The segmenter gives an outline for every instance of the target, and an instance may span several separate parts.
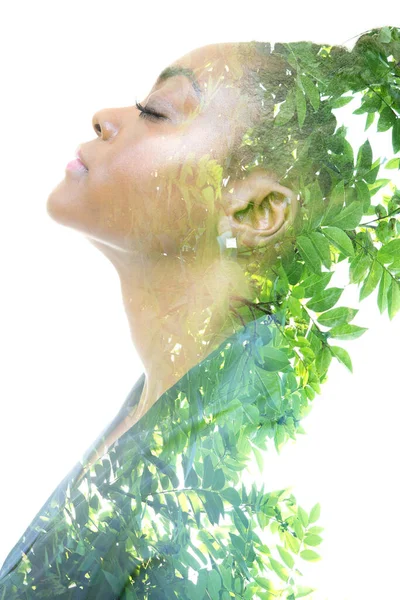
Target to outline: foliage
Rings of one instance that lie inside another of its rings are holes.
[[[321,511],[318,503],[308,513],[288,490],[265,491],[264,484],[247,486],[242,480],[247,468],[254,469],[254,458],[262,476],[267,477],[263,455],[269,439],[280,449],[287,434],[293,439],[303,431],[300,422],[310,409],[310,396],[304,388],[300,388],[292,365],[293,353],[281,348],[283,341],[279,324],[265,315],[229,338],[162,396],[137,423],[112,445],[106,454],[86,471],[76,469],[56,491],[40,512],[20,543],[6,561],[0,581],[0,599],[5,600],[43,598],[112,600],[178,598],[183,600],[243,598],[247,599],[298,598],[308,596],[312,589],[297,583],[303,561],[317,561],[322,528],[315,525]],[[135,392],[138,401],[143,385]]]
[[[392,319],[400,308],[400,190],[388,179],[379,177],[380,168],[400,169],[400,28],[384,27],[361,35],[351,52],[344,48],[305,42],[275,44],[273,52],[268,44],[254,43],[257,52],[263,54],[267,65],[271,57],[283,60],[279,75],[272,76],[268,68],[258,73],[259,86],[264,90],[264,113],[258,125],[247,133],[235,158],[243,169],[264,165],[278,173],[283,184],[296,190],[300,201],[300,208],[290,235],[273,249],[260,249],[247,270],[257,289],[257,301],[251,308],[256,310],[281,311],[285,314],[284,334],[287,346],[295,353],[295,367],[301,383],[311,396],[320,390],[319,385],[325,380],[331,360],[335,358],[352,370],[351,360],[347,351],[336,344],[336,340],[352,340],[363,334],[366,329],[351,323],[357,313],[356,309],[337,305],[344,289],[329,286],[336,264],[348,260],[350,283],[360,286],[360,301],[377,289],[378,308]],[[348,103],[358,97],[361,105],[352,113],[366,117],[365,131],[376,123],[378,132],[390,132],[394,157],[389,159],[374,156],[370,141],[366,140],[356,152],[348,140],[346,126],[338,127],[333,111]],[[248,314],[250,307],[246,306],[242,312]]]

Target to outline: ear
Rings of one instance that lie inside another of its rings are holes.
[[[253,171],[244,179],[238,179],[228,182],[221,195],[221,202],[223,210],[218,223],[219,235],[227,231],[231,231],[233,236],[237,238],[237,245],[252,247],[264,246],[279,239],[292,222],[296,213],[298,204],[297,195],[290,189],[279,184],[276,177],[271,173],[259,168]]]

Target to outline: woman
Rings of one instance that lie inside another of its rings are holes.
[[[190,598],[273,597],[278,593],[292,599],[307,594],[294,578],[299,572],[292,554],[312,552],[320,529],[312,525],[318,519],[318,505],[307,515],[284,490],[266,493],[255,481],[249,490],[242,482],[252,451],[260,465],[268,436],[278,445],[301,429],[299,423],[327,371],[332,355],[347,362],[340,348],[334,352],[316,325],[298,331],[287,319],[287,310],[303,323],[304,317],[299,299],[316,296],[313,311],[326,314],[340,297],[326,289],[332,257],[353,256],[347,244],[357,245],[343,230],[355,231],[368,204],[362,180],[370,170],[363,153],[359,161],[354,203],[337,194],[346,177],[346,155],[338,149],[334,158],[322,141],[329,135],[338,144],[332,113],[319,105],[328,66],[322,67],[320,84],[310,89],[309,72],[319,69],[320,50],[299,44],[295,59],[308,65],[308,70],[297,69],[297,84],[304,98],[292,87],[294,67],[279,45],[274,54],[268,44],[216,44],[193,51],[162,71],[148,96],[134,107],[101,110],[92,117],[97,139],[80,146],[77,160],[69,163],[65,178],[48,197],[47,212],[60,224],[78,229],[108,258],[117,270],[132,338],[145,369],[118,414],[49,499],[2,567],[0,589],[4,598]],[[358,58],[339,48],[343,69]],[[335,99],[352,87],[347,84],[331,93]],[[398,31],[392,30],[386,43],[396,44]],[[268,546],[273,533],[277,543],[274,555]],[[327,62],[335,54],[325,49]],[[268,128],[274,121],[278,128],[271,133]],[[295,136],[294,114],[300,127]]]

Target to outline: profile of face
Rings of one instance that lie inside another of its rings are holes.
[[[229,228],[247,246],[256,246],[270,240],[272,235],[280,230],[285,220],[285,198],[293,196],[292,191],[280,186],[272,174],[263,174],[263,182],[254,180],[252,189],[242,187],[234,195],[231,180],[225,194],[221,194],[225,158],[253,121],[256,109],[239,85],[243,70],[238,57],[237,44],[213,44],[192,51],[163,71],[148,95],[139,105],[99,110],[93,117],[93,125],[97,138],[80,146],[80,157],[88,170],[67,170],[64,180],[51,192],[47,204],[48,214],[56,221],[86,234],[91,241],[129,253],[133,260],[144,260],[161,255],[176,255],[197,241],[199,231],[207,230],[220,233]],[[234,213],[247,207],[250,199],[258,209],[247,223],[233,220]],[[273,192],[274,196],[267,208],[260,203]]]
[[[147,408],[191,367],[197,363],[232,332],[231,297],[252,299],[252,291],[240,262],[224,260],[221,245],[230,235],[238,248],[251,249],[271,243],[281,236],[294,212],[296,197],[293,191],[281,185],[273,172],[256,169],[245,177],[228,174],[227,158],[256,118],[258,107],[241,85],[243,66],[236,44],[215,44],[194,50],[164,70],[145,99],[137,105],[99,110],[93,117],[93,127],[98,137],[80,146],[80,157],[87,169],[67,169],[64,180],[51,192],[47,202],[47,213],[59,223],[82,232],[115,266],[121,281],[122,294],[134,344],[144,366],[147,377],[143,405]]]

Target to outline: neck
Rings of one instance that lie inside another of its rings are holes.
[[[236,305],[231,300],[232,295],[252,300],[250,287],[243,270],[237,262],[218,257],[207,265],[182,257],[159,255],[155,258],[139,259],[132,254],[90,240],[106,255],[115,267],[119,275],[123,300],[133,342],[144,368],[146,379],[139,405],[135,411],[135,421],[151,407],[163,393],[171,387],[191,368],[200,362],[227,338],[243,326],[243,322],[231,309]]]

